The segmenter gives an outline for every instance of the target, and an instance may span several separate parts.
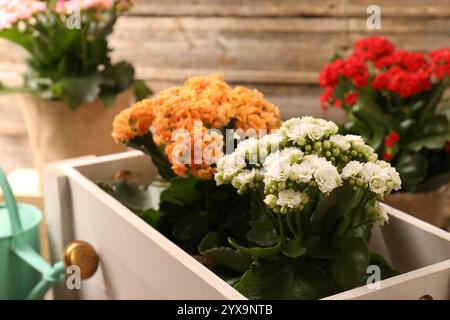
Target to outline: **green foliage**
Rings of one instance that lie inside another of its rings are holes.
[[[300,299],[304,300],[313,299],[318,299],[333,294],[335,291],[331,283],[326,275],[317,265],[286,258],[282,258],[273,262],[266,263],[258,261],[255,261],[239,282],[234,287],[249,299]]]
[[[144,187],[134,182],[124,179],[120,179],[107,183],[102,182],[97,185],[112,196],[153,227],[159,228],[163,213],[151,207],[152,200]]]
[[[202,240],[198,248],[200,254],[207,257],[211,261],[217,265],[224,266],[238,272],[245,272],[249,267],[252,261],[251,256],[244,252],[231,248],[227,245],[225,236],[220,234],[216,232],[209,232]]]
[[[134,148],[143,152],[150,156],[151,160],[157,169],[161,177],[168,181],[170,181],[176,177],[166,156],[154,142],[153,137],[150,130],[148,133],[142,136],[138,136],[131,140],[127,143],[130,147]]]
[[[362,285],[366,275],[366,271],[370,261],[370,253],[366,242],[360,238],[349,238],[342,243],[340,256],[334,259],[331,265],[331,274],[338,290],[347,290]]]

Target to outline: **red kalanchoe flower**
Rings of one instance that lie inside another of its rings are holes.
[[[329,86],[327,86],[324,91],[320,97],[321,107],[324,109],[326,109],[331,103],[333,95],[333,87]]]
[[[375,63],[376,68],[380,69],[391,66],[398,66],[405,70],[412,71],[416,71],[429,68],[429,64],[425,58],[424,54],[419,52],[409,52],[405,50],[398,50],[389,55],[382,58]]]
[[[357,56],[353,55],[349,56],[345,63],[344,67],[342,71],[342,75],[352,80],[355,86],[360,87],[366,86],[369,78],[369,73],[364,60]]]
[[[440,80],[446,76],[450,76],[450,48],[443,48],[437,50],[431,51],[428,55],[432,62],[432,71],[434,76],[439,80]]]
[[[430,70],[420,70],[416,72],[410,72],[405,70],[398,66],[393,66],[388,71],[377,74],[371,84],[372,88],[376,90],[389,90],[395,92],[403,98],[406,98],[412,95],[431,89],[430,76]]]
[[[354,47],[354,55],[359,57],[365,60],[369,60],[376,61],[381,58],[390,54],[395,51],[395,46],[391,42],[385,38],[381,37],[371,37],[362,39],[355,42]]]
[[[400,139],[399,135],[396,131],[392,131],[390,134],[385,137],[384,144],[387,148],[392,148]]]
[[[392,161],[394,157],[392,153],[388,152],[384,152],[383,155],[383,160],[388,161]]]
[[[337,108],[341,108],[342,106],[342,101],[340,99],[336,99],[333,103],[333,106]]]
[[[345,103],[350,106],[352,106],[357,102],[358,94],[357,92],[349,92],[345,97]]]
[[[325,65],[325,66],[322,70],[319,76],[319,83],[321,87],[330,86],[334,86],[337,84],[339,75],[341,75],[345,64],[343,60],[339,59],[336,59],[338,60],[334,60],[332,63]]]

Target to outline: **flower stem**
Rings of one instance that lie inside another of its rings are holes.
[[[283,245],[286,241],[286,239],[284,227],[283,218],[281,213],[278,213],[278,218],[279,230],[282,244],[283,242]]]

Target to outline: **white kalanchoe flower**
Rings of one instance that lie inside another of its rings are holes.
[[[360,173],[363,167],[363,164],[357,161],[350,161],[342,170],[341,177],[344,179],[356,178]]]
[[[270,134],[266,135],[259,139],[259,150],[261,155],[265,155],[266,156],[271,153],[273,153],[281,149],[282,143],[282,137],[277,133],[273,133],[275,134]],[[261,158],[262,160],[266,157],[262,156]]]
[[[237,189],[239,194],[240,194],[244,193],[250,189],[254,189],[257,185],[258,175],[258,170],[257,170],[253,168],[252,170],[245,169],[239,173],[232,179],[231,183],[233,187]]]
[[[271,194],[265,196],[264,202],[268,207],[272,208],[276,207],[276,204],[278,199],[275,195]]]
[[[308,155],[304,157],[305,162],[311,166],[313,170],[313,177],[319,189],[323,193],[329,193],[342,184],[342,180],[338,171],[336,167],[329,161],[324,158],[320,157],[316,155]]]
[[[301,118],[293,118],[284,122],[280,129],[280,135],[288,140],[293,142],[300,146],[306,145],[307,139],[313,142],[322,140],[328,138],[328,137],[337,133],[338,129],[337,125],[335,123],[321,119],[317,119],[310,117],[303,117]]]
[[[289,177],[292,180],[297,182],[298,183],[309,183],[313,177],[313,175],[315,171],[315,167],[311,163],[307,161],[303,161],[302,163],[298,164],[294,164],[292,167],[291,173]]]
[[[246,165],[245,161],[242,155],[237,153],[233,153],[220,158],[217,162],[217,167],[215,175],[216,184],[220,185],[226,183],[230,183],[233,178],[242,170],[245,169]]]
[[[338,135],[334,135],[330,137],[330,141],[332,144],[333,145],[337,147],[342,151],[347,151],[351,148],[351,144],[349,140],[345,137],[347,136]]]
[[[384,161],[361,163],[357,161],[351,161],[342,169],[341,176],[344,180],[349,180],[349,183],[358,187],[367,189],[376,194],[379,199],[383,199],[387,195],[393,190],[399,190],[401,186],[400,176],[396,170],[390,166],[390,164]]]
[[[401,187],[401,180],[400,175],[396,170],[396,169],[392,167],[390,163],[383,160],[381,160],[375,161],[389,178],[389,182],[393,185],[390,186],[391,190],[399,190]]]
[[[257,164],[259,163],[258,158],[258,151],[259,146],[258,139],[254,138],[249,138],[239,143],[235,151],[235,153],[239,155],[243,158],[244,158],[245,162],[251,164]]]
[[[314,174],[314,178],[318,186],[319,190],[323,193],[327,194],[331,192],[336,188],[342,185],[342,180],[337,169],[330,163],[330,166],[322,167],[317,169],[317,170]]]
[[[369,218],[369,220],[373,223],[378,225],[383,226],[384,224],[389,222],[389,217],[387,212],[383,206],[377,201],[376,202],[374,206],[368,210]]]
[[[292,148],[286,148],[282,151],[278,151],[269,155],[264,163],[265,176],[264,181],[267,185],[273,181],[286,181],[289,177],[291,173],[292,169],[292,165],[298,163],[303,157],[303,152],[296,148],[290,147]]]
[[[266,204],[273,206],[273,201],[275,198],[277,199],[275,204],[279,209],[280,213],[286,213],[292,210],[302,210],[304,206],[309,200],[309,196],[305,193],[299,192],[291,189],[287,189],[281,191],[278,195],[278,197],[270,197],[265,199]]]

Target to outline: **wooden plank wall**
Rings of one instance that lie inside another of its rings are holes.
[[[335,51],[348,52],[356,39],[375,34],[386,36],[404,49],[427,50],[450,45],[450,0],[392,0],[388,1],[342,0],[136,0],[137,4],[132,12],[120,19],[112,36],[113,56],[115,60],[127,59],[135,64],[139,77],[143,78],[156,90],[180,83],[188,76],[218,72],[223,73],[227,81],[257,88],[264,92],[268,99],[279,105],[285,118],[298,115],[309,114],[339,121],[343,115],[337,110],[325,113],[319,109],[319,96],[321,91],[317,84],[318,72]],[[13,157],[6,166],[10,168],[29,163],[29,153],[26,149],[26,134],[17,108],[7,97],[0,97],[0,164]],[[23,63],[24,53],[5,41],[0,41],[0,80],[10,84],[20,84],[20,73],[24,71]],[[373,4],[380,5],[382,29],[374,32],[366,28],[367,6]]]

